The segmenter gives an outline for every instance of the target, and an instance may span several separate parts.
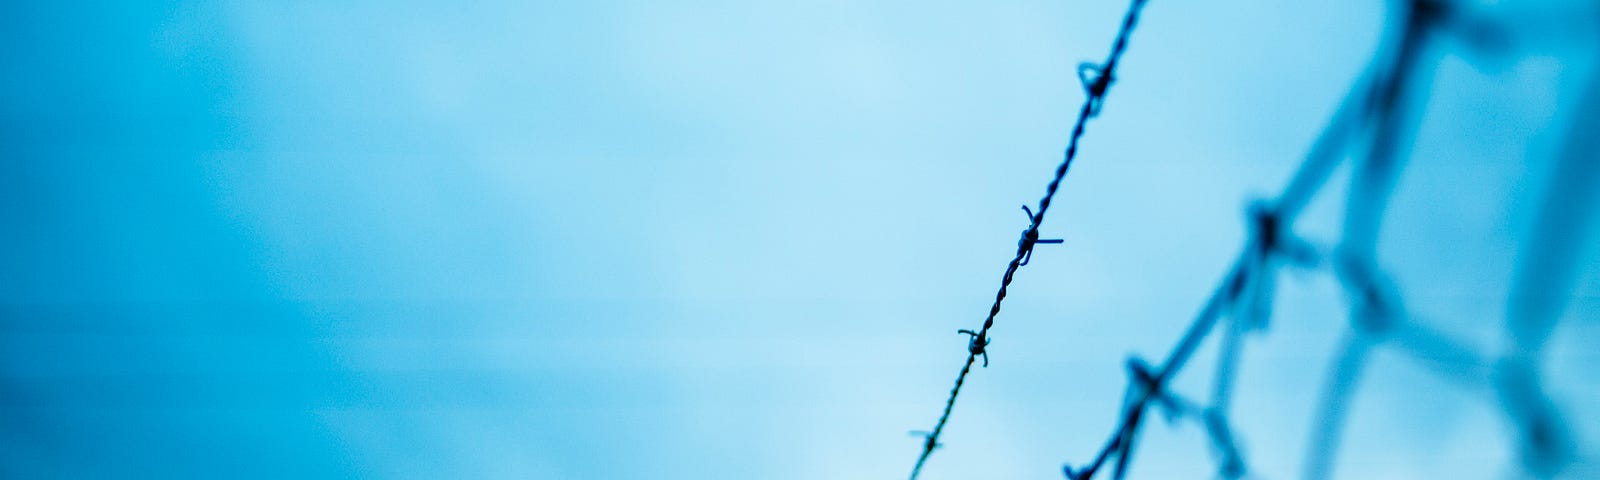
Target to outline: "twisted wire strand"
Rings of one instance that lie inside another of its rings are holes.
[[[972,333],[967,356],[957,376],[940,416],[933,429],[926,435],[920,452],[909,478],[916,480],[933,451],[940,446],[939,439],[947,424],[956,401],[977,356],[986,354],[988,335],[1016,272],[1029,256],[1038,238],[1039,230],[1053,199],[1078,152],[1080,142],[1089,120],[1098,115],[1114,78],[1114,73],[1128,45],[1131,34],[1137,24],[1141,12],[1148,0],[1132,0],[1126,12],[1105,62],[1099,65],[1079,65],[1079,75],[1084,84],[1086,97],[1079,111],[1064,154],[1035,211],[1030,211],[1030,226],[1024,231],[1015,255],[1006,268],[994,301],[980,329]]]

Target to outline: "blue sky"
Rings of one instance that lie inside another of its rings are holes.
[[[131,2],[91,6],[21,1],[0,5],[0,225],[0,476],[23,478],[265,476],[416,478],[899,478],[909,470],[919,444],[906,431],[930,428],[964,352],[956,329],[978,326],[1026,219],[1017,206],[1036,201],[1056,164],[1081,97],[1075,65],[1103,57],[1125,5],[1120,2],[376,2]],[[1061,462],[1085,462],[1111,430],[1127,354],[1162,357],[1242,245],[1246,202],[1278,190],[1384,37],[1383,2],[1153,1],[1043,229],[1066,243],[1041,247],[1015,285],[993,332],[992,366],[973,375],[924,478],[1058,478]],[[1435,67],[1412,155],[1387,217],[1380,252],[1415,311],[1491,352],[1498,348],[1515,255],[1594,66],[1592,10],[1556,1],[1479,7],[1511,22],[1516,56],[1487,59],[1446,38],[1425,56]],[[1354,408],[1339,474],[1346,478],[1493,478],[1511,470],[1510,430],[1490,393],[1457,389],[1399,355],[1380,354]],[[1286,273],[1272,330],[1250,341],[1235,408],[1251,463],[1268,479],[1297,476],[1313,407],[1336,338],[1349,325],[1339,290],[1325,270]],[[1549,380],[1581,439],[1600,436],[1595,352],[1600,273],[1593,247],[1580,256],[1580,282],[1551,350]],[[1135,476],[1206,476],[1211,460],[1195,427],[1150,425]],[[1338,238],[1342,173],[1296,228],[1325,245]],[[1207,349],[1176,388],[1204,393],[1210,371]]]

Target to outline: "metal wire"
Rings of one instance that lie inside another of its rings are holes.
[[[1030,224],[1022,234],[1015,256],[1008,264],[993,303],[981,327],[975,331],[964,331],[971,334],[967,356],[958,374],[939,418],[933,429],[926,435],[919,455],[910,475],[910,479],[916,480],[932,452],[940,445],[938,441],[948,422],[957,398],[976,358],[983,355],[987,367],[988,335],[1016,272],[1030,257],[1035,244],[1044,242],[1039,239],[1039,231],[1053,198],[1076,156],[1088,121],[1099,114],[1114,77],[1115,70],[1128,45],[1129,38],[1137,23],[1139,15],[1147,0],[1133,0],[1125,14],[1121,26],[1104,63],[1098,65],[1082,63],[1077,70],[1086,92],[1086,98],[1079,112],[1064,154],[1035,211],[1030,211]]]

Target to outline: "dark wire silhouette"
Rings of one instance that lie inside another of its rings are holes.
[[[1059,186],[1076,156],[1088,120],[1099,114],[1110,86],[1114,80],[1114,72],[1126,48],[1131,34],[1146,0],[1133,0],[1123,18],[1122,24],[1104,64],[1083,63],[1079,65],[1077,72],[1086,92],[1086,99],[1080,109],[1065,152],[1035,212],[1024,206],[1024,210],[1029,216],[1029,225],[1022,233],[1014,258],[1008,263],[995,299],[983,324],[977,331],[963,330],[959,332],[970,336],[967,356],[957,376],[941,414],[934,428],[925,435],[921,451],[910,475],[912,480],[917,478],[932,452],[940,446],[939,438],[948,422],[955,402],[976,358],[982,355],[985,368],[988,364],[987,347],[990,342],[989,334],[1016,271],[1030,260],[1033,249],[1039,243],[1060,243],[1060,240],[1040,240],[1039,230]]]
[[[1600,182],[1600,141],[1591,133],[1600,127],[1600,80],[1593,86],[1555,170],[1544,206],[1519,262],[1507,315],[1507,331],[1514,347],[1493,364],[1477,349],[1425,326],[1404,309],[1400,295],[1379,266],[1376,249],[1380,222],[1404,159],[1403,150],[1419,119],[1405,107],[1418,96],[1419,76],[1427,73],[1419,60],[1430,37],[1447,30],[1485,51],[1500,46],[1493,27],[1441,0],[1401,1],[1400,26],[1392,57],[1376,57],[1311,148],[1304,162],[1275,202],[1257,202],[1249,209],[1251,232],[1247,244],[1165,361],[1154,367],[1135,355],[1127,361],[1129,380],[1119,421],[1106,443],[1091,461],[1081,467],[1063,466],[1064,475],[1073,480],[1088,480],[1109,464],[1116,480],[1125,477],[1145,413],[1153,406],[1172,420],[1190,418],[1200,421],[1218,457],[1217,475],[1230,480],[1250,474],[1227,418],[1242,335],[1266,328],[1276,273],[1284,265],[1310,267],[1328,260],[1350,299],[1352,328],[1341,342],[1313,426],[1303,475],[1313,480],[1331,477],[1347,403],[1374,348],[1390,348],[1429,365],[1436,373],[1467,388],[1496,391],[1520,436],[1522,466],[1525,472],[1544,479],[1561,473],[1573,460],[1572,438],[1539,382],[1541,352],[1577,278],[1575,258],[1583,254],[1585,226],[1595,210]],[[1368,152],[1354,163],[1341,238],[1335,251],[1326,255],[1290,234],[1293,221],[1331,176],[1350,143],[1366,137]],[[1225,316],[1231,320],[1222,335],[1210,406],[1203,406],[1165,388]]]

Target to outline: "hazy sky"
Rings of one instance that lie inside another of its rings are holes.
[[[906,432],[931,428],[965,351],[957,329],[978,327],[1026,220],[1018,205],[1036,202],[1059,158],[1082,95],[1077,63],[1104,58],[1124,2],[563,1],[551,2],[117,2],[89,5],[11,0],[0,6],[0,427],[0,476],[11,478],[902,478],[911,468],[921,441]],[[1127,354],[1162,358],[1242,245],[1246,202],[1279,190],[1384,36],[1384,2],[1151,1],[1109,96],[1042,230],[1065,244],[1041,246],[1016,281],[993,333],[990,368],[974,372],[924,478],[1058,478],[1062,462],[1087,462],[1113,428]],[[1512,20],[1512,56],[1484,56],[1445,36],[1425,53],[1430,97],[1413,105],[1425,116],[1386,221],[1379,254],[1417,315],[1490,351],[1500,351],[1510,277],[1569,120],[1594,68],[1593,9],[1554,2],[1506,2],[1478,10]],[[1492,392],[1457,388],[1411,359],[1380,352],[1357,396],[1338,473],[1343,478],[1499,478],[1512,470],[1511,431]],[[1335,341],[1349,326],[1339,287],[1325,269],[1286,273],[1271,330],[1247,344],[1235,419],[1250,463],[1267,479],[1298,476],[1312,413]],[[1600,251],[1580,257],[1581,283],[1551,348],[1548,381],[1581,439],[1599,440]],[[1151,422],[1135,462],[1135,478],[1210,478],[1212,463],[1199,428]],[[1338,238],[1343,173],[1296,227],[1321,245]],[[1175,385],[1186,394],[1208,391],[1211,349]]]

